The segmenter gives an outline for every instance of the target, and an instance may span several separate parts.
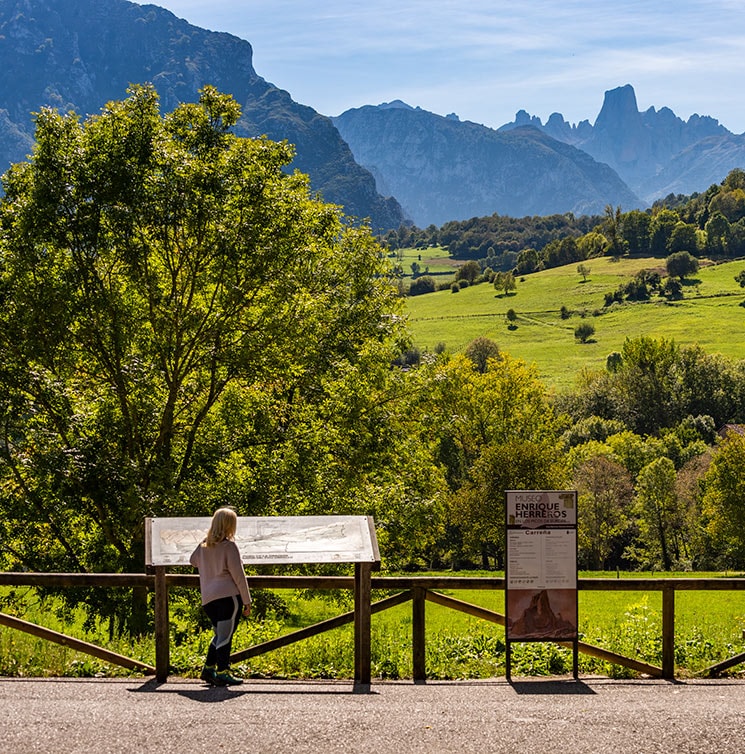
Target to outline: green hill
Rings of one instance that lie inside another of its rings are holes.
[[[449,290],[408,298],[406,305],[414,345],[424,351],[433,351],[440,342],[451,352],[461,351],[476,337],[487,336],[512,355],[536,364],[545,383],[558,390],[572,387],[576,376],[583,368],[603,369],[609,353],[619,350],[627,337],[645,336],[674,339],[678,344],[698,344],[710,353],[719,353],[732,358],[745,358],[745,309],[738,304],[745,299],[745,292],[733,278],[745,267],[743,260],[715,265],[702,261],[700,272],[684,283],[684,299],[672,303],[655,295],[647,302],[615,304],[604,309],[604,295],[612,292],[642,269],[656,270],[665,276],[664,261],[658,258],[632,258],[615,262],[609,257],[590,259],[583,264],[591,270],[585,282],[577,270],[577,263],[532,274],[518,280],[516,290],[507,296],[486,282],[454,293]],[[595,335],[582,345],[574,338],[574,331],[581,321],[589,321],[595,328]],[[505,313],[513,308],[518,318],[511,330]],[[561,318],[562,306],[572,313],[568,319]]]

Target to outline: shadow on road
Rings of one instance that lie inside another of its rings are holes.
[[[301,681],[269,683],[253,683],[249,680],[244,685],[237,687],[215,687],[206,685],[196,688],[192,686],[185,688],[183,682],[162,683],[153,678],[146,681],[138,688],[128,689],[132,693],[150,693],[173,694],[203,703],[211,703],[228,701],[249,694],[253,696],[266,695],[309,695],[326,697],[331,696],[352,696],[362,694],[374,695],[378,693],[366,684],[345,685],[330,689],[327,684],[320,688],[314,683],[305,684]]]
[[[510,684],[517,694],[524,695],[594,695],[597,693],[581,680],[530,680],[512,681]]]

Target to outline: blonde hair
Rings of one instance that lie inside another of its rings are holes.
[[[208,533],[205,542],[205,546],[210,547],[224,540],[232,540],[235,534],[237,526],[237,516],[234,510],[230,508],[220,508],[214,513]]]

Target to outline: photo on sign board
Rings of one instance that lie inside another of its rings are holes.
[[[509,589],[507,593],[507,638],[520,640],[539,639],[552,639],[571,640],[578,636],[577,618],[577,591],[572,589],[546,589],[534,590]]]

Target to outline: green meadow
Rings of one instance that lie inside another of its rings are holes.
[[[391,252],[390,261],[401,266],[404,280],[409,284],[413,278],[411,265],[415,263],[420,266],[420,274],[427,274],[433,276],[438,284],[452,282],[461,263],[451,258],[448,251],[440,247],[430,247],[423,249],[406,248]]]
[[[476,337],[485,336],[495,341],[503,351],[537,366],[542,380],[556,390],[572,388],[576,374],[584,368],[595,370],[604,368],[608,354],[620,350],[625,339],[643,336],[672,339],[682,345],[699,344],[707,353],[720,353],[731,358],[745,358],[745,308],[739,305],[745,298],[745,292],[734,279],[736,274],[745,268],[745,260],[714,264],[703,261],[698,274],[684,281],[684,299],[672,303],[654,295],[648,302],[615,304],[605,309],[603,298],[643,269],[656,270],[665,275],[664,260],[656,258],[613,259],[605,257],[588,260],[583,264],[591,270],[585,281],[577,271],[577,263],[532,274],[518,279],[516,290],[506,295],[487,283],[464,288],[455,294],[448,290],[406,298],[406,311],[414,345],[423,351],[432,351],[442,343],[449,352],[460,352]],[[595,327],[595,335],[584,345],[575,339],[574,330],[584,319]],[[512,326],[505,316],[512,308],[518,317]],[[564,320],[560,315],[564,306],[572,315]]]

